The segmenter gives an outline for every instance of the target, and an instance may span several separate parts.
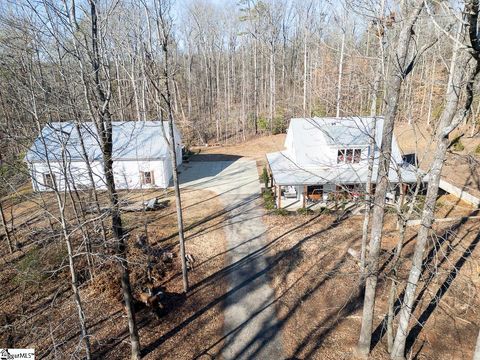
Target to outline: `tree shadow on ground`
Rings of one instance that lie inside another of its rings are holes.
[[[260,277],[265,276],[285,258],[288,253],[286,253],[268,261],[266,267],[251,274],[248,279],[231,289],[221,296],[217,298],[187,318],[182,322],[145,347],[144,354],[148,354],[201,316],[213,307],[222,303],[235,293],[250,285]],[[317,215],[277,237],[257,250],[247,255],[238,261],[213,274],[197,283],[192,286],[192,291],[194,291],[200,286],[205,286],[214,285],[217,281],[262,256],[278,241],[285,236],[303,227],[316,219],[320,216]],[[269,324],[262,329],[262,333],[254,337],[254,343],[246,345],[244,352],[250,350],[255,347],[254,353],[260,351],[267,342],[265,335],[279,332],[278,326],[275,321],[273,324]],[[337,227],[340,222],[333,222],[330,226],[299,241],[291,250],[293,251],[303,243],[325,231]],[[264,303],[260,304],[258,312],[253,314],[252,318],[256,316],[264,310],[276,303],[279,299],[267,299]],[[210,350],[224,341],[228,338],[230,334],[226,334],[199,354],[198,357],[208,354]],[[234,333],[238,331],[246,325],[250,319],[231,332]],[[223,348],[229,344],[223,344]]]
[[[465,216],[456,223],[446,230],[433,241],[433,245],[424,259],[421,274],[421,278],[427,277],[421,289],[417,295],[412,308],[412,314],[420,303],[433,280],[436,276],[436,269],[444,264],[453,251],[458,247],[464,238],[470,234],[470,231],[460,238],[457,239],[457,231],[469,220]],[[406,343],[406,354],[411,350],[422,328],[437,306],[442,297],[448,289],[455,278],[457,273],[475,248],[480,239],[480,233],[465,251],[461,258],[456,263],[445,281],[438,290],[436,296],[434,296],[427,307],[422,313],[416,324],[410,331]],[[386,314],[380,323],[373,332],[372,336],[371,351],[379,344],[386,332],[387,326],[387,316]],[[394,316],[397,316],[401,308],[405,294],[405,289],[397,297],[394,304]],[[442,257],[440,261],[436,261],[439,253]],[[442,250],[443,245],[447,246],[446,250]],[[475,210],[472,214],[477,214]]]
[[[454,265],[444,281],[439,287],[437,291],[418,318],[416,323],[409,332],[406,342],[406,354],[413,348],[413,346],[424,326],[437,307],[457,276],[460,271],[475,249],[480,241],[480,232],[465,250]]]

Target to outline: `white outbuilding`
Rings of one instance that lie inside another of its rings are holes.
[[[51,122],[46,125],[27,153],[25,159],[30,171],[33,189],[37,191],[50,191],[56,188],[60,190],[68,189],[77,190],[92,188],[92,179],[88,173],[88,163],[92,171],[93,181],[97,189],[105,189],[106,185],[103,167],[103,158],[98,136],[95,126],[90,122],[81,123],[67,122]],[[113,169],[116,189],[167,188],[172,177],[172,163],[168,144],[170,140],[168,122],[156,121],[114,121],[112,125]],[[174,125],[174,137],[176,152],[176,162],[178,166],[182,163],[182,147],[181,138],[178,130]]]

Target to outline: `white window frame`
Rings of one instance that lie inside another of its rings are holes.
[[[149,171],[144,170],[140,172],[140,180],[142,185],[150,186],[155,184],[154,175],[154,171],[152,170],[147,170]],[[147,183],[147,178],[149,178],[149,180]],[[148,176],[145,174],[149,174]]]
[[[337,152],[337,164],[357,164],[361,162],[363,149],[361,148],[339,148]],[[350,155],[346,155],[350,152],[351,152],[351,158],[349,162],[348,160],[348,156]],[[357,158],[356,155],[357,151],[359,153]]]
[[[44,186],[48,188],[54,188],[56,183],[56,175],[53,173],[48,172],[46,173],[42,173],[43,181]]]

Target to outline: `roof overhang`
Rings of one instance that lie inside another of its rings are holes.
[[[368,168],[363,164],[343,164],[336,166],[315,166],[303,167],[297,164],[286,151],[272,153],[266,154],[267,161],[274,180],[277,185],[318,185],[330,183],[331,184],[353,184],[366,183],[368,176]],[[417,176],[425,177],[419,170],[411,165],[401,165],[395,164],[396,168],[391,168],[389,172],[389,180],[393,183],[417,183]],[[378,166],[374,166],[372,180],[375,184],[378,171]]]

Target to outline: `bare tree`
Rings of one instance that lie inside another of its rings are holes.
[[[453,55],[450,70],[450,74],[446,94],[446,104],[439,121],[436,133],[436,147],[432,164],[429,173],[427,192],[422,214],[422,220],[417,239],[411,267],[399,316],[399,322],[391,354],[391,359],[403,359],[408,331],[408,326],[411,315],[416,289],[421,273],[423,261],[423,255],[426,247],[434,217],[435,208],[442,168],[449,143],[448,135],[469,115],[473,98],[473,82],[480,69],[479,57],[480,51],[477,34],[477,22],[479,10],[478,1],[472,0],[465,3],[465,15],[467,19],[467,27],[466,31],[469,36],[469,42],[466,46],[457,44],[457,52]],[[464,106],[459,110],[462,91],[466,91],[466,98]]]
[[[178,169],[177,162],[178,156],[182,156],[182,154],[177,154],[176,149],[176,139],[174,131],[174,118],[172,106],[172,97],[170,88],[171,78],[171,72],[169,68],[171,59],[170,58],[169,49],[171,41],[171,29],[172,25],[168,18],[171,6],[169,1],[154,0],[154,4],[155,22],[158,36],[163,56],[163,63],[162,72],[164,92],[160,91],[158,85],[153,82],[154,87],[160,92],[160,96],[162,97],[166,107],[165,111],[168,119],[169,136],[163,136],[167,140],[169,145],[171,165],[173,170],[173,182],[175,194],[177,219],[178,227],[183,286],[185,294],[189,288],[188,280],[185,245],[184,229],[181,196],[178,175]],[[162,132],[164,128],[162,125]]]
[[[416,0],[409,12],[404,8],[404,15],[405,19],[402,25],[396,46],[390,58],[393,67],[388,77],[386,86],[387,90],[385,101],[387,106],[382,133],[382,140],[372,218],[372,225],[369,249],[366,265],[366,277],[364,302],[360,335],[356,352],[362,356],[367,356],[370,350],[376,291],[378,276],[378,267],[384,216],[384,206],[389,183],[389,177],[391,158],[391,152],[394,124],[398,109],[399,96],[403,81],[413,67],[413,60],[409,57],[412,38],[412,30],[424,5],[423,0]]]
[[[479,332],[474,352],[473,360],[480,360],[480,330]]]

